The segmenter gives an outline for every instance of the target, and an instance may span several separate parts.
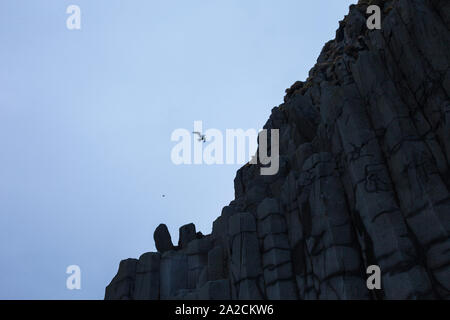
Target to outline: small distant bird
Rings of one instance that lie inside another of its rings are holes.
[[[162,196],[163,197],[165,197],[164,193]]]
[[[203,135],[199,132],[194,131],[193,133],[198,135],[199,136],[198,141],[201,141],[206,142],[206,135]]]

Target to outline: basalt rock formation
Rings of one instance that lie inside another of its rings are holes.
[[[280,170],[275,176],[260,175],[260,165],[246,165],[238,171],[235,180],[235,198],[214,222],[211,234],[203,236],[191,225],[181,227],[179,246],[173,245],[166,227],[160,226],[154,234],[158,253],[146,253],[138,259],[128,259],[121,262],[118,273],[106,289],[105,299],[450,299],[450,48],[450,2],[446,0],[391,0],[387,1],[362,1],[352,6],[336,33],[336,39],[326,43],[306,82],[299,81],[286,91],[284,103],[273,109],[264,129],[280,129]],[[366,25],[367,17],[366,8],[373,3],[381,7],[382,29],[370,31]],[[381,290],[368,290],[366,268],[375,264],[381,269]]]

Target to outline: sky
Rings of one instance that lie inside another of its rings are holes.
[[[234,196],[233,180],[240,165],[175,165],[171,159],[171,150],[177,144],[171,140],[172,131],[181,128],[192,131],[195,120],[203,121],[203,129],[261,129],[269,117],[272,108],[282,103],[285,89],[298,80],[305,80],[326,41],[334,38],[336,29],[354,0],[245,0],[176,0],[172,1],[138,0],[1,0],[0,5],[0,226],[0,299],[103,299],[105,288],[116,273],[121,259],[138,257],[145,252],[155,251],[153,232],[160,223],[167,224],[174,243],[178,243],[178,227],[193,222],[204,235],[211,232],[212,223]],[[81,30],[69,30],[66,26],[68,5],[78,5],[81,10]],[[66,267],[77,264],[81,271],[81,290],[68,290]]]

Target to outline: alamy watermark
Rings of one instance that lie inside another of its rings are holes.
[[[71,265],[66,268],[66,273],[71,275],[67,278],[66,283],[66,288],[69,290],[75,290],[73,289],[80,290],[81,288],[81,268],[77,265]]]
[[[71,5],[67,7],[66,12],[66,13],[71,15],[66,19],[66,25],[67,29],[72,30],[80,30],[81,28],[81,10],[79,6],[77,5]]]
[[[381,8],[377,5],[371,5],[367,7],[366,13],[371,15],[367,18],[366,24],[368,29],[371,30],[377,29],[377,30],[381,29]]]
[[[274,175],[278,173],[279,167],[279,129],[264,129],[258,132],[256,129],[226,129],[224,134],[218,129],[211,128],[203,132],[203,125],[202,121],[194,121],[194,130],[189,130],[182,128],[174,130],[171,135],[171,140],[178,143],[171,149],[171,159],[174,164],[178,165],[205,164],[209,165],[216,164],[262,164],[260,171],[261,175]],[[267,143],[270,137],[270,144]]]
[[[369,290],[380,290],[381,288],[381,270],[379,266],[377,265],[371,265],[367,267],[366,273],[371,276],[367,277],[366,285]]]
[[[69,5],[66,10],[66,13],[70,15],[66,21],[66,25],[67,29],[72,30],[81,30],[81,8],[77,5]],[[369,5],[367,8],[366,13],[370,15],[367,19],[366,24],[368,29],[371,30],[377,29],[381,29],[381,8],[377,5]]]

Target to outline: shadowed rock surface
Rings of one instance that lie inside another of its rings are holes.
[[[214,222],[212,234],[204,236],[196,235],[195,226],[189,225],[180,229],[180,245],[174,248],[165,227],[159,227],[156,246],[161,253],[147,253],[139,258],[121,261],[118,273],[106,289],[105,299],[450,299],[450,293],[450,98],[450,2],[446,0],[392,0],[388,1],[362,1],[352,6],[336,33],[336,39],[326,43],[306,82],[299,81],[286,91],[284,103],[273,109],[264,129],[280,129],[280,170],[276,176],[261,176],[259,165],[246,165],[238,171],[235,180],[235,198]],[[382,30],[369,30],[366,26],[366,9],[369,4],[378,4],[382,9]],[[366,268],[370,265],[380,265],[382,290],[370,291],[366,285]]]

